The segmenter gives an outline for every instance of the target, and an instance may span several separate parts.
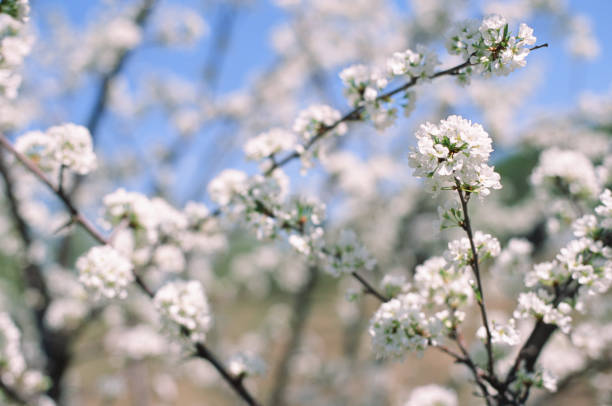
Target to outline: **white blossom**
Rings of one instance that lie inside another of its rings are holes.
[[[369,331],[374,351],[381,358],[402,358],[407,351],[414,351],[420,354],[430,345],[435,345],[441,326],[438,320],[434,317],[428,317],[423,310],[425,299],[420,295],[413,293],[408,293],[392,299],[388,302],[382,304],[370,321]]]
[[[421,386],[413,389],[407,401],[402,406],[458,406],[458,398],[455,392],[447,388],[434,384],[429,384],[431,385]]]
[[[391,58],[387,62],[387,67],[390,73],[396,76],[407,75],[413,78],[428,78],[433,75],[435,67],[440,63],[436,54],[432,51],[421,45],[418,44],[415,51],[409,49],[403,52],[395,52]]]
[[[250,139],[246,143],[244,147],[245,154],[249,159],[256,160],[262,160],[282,151],[292,150],[295,146],[296,140],[295,134],[279,128],[275,128]]]
[[[500,343],[510,346],[517,346],[520,342],[520,335],[516,327],[516,323],[514,319],[510,319],[507,323],[499,323],[494,320],[491,321],[490,329],[491,335],[491,342],[495,344]],[[487,336],[485,327],[481,326],[477,331],[477,335],[482,341],[486,340]]]
[[[78,258],[76,265],[79,272],[79,280],[86,288],[93,292],[95,298],[105,297],[110,299],[117,298],[123,299],[127,297],[127,286],[134,280],[133,267],[130,261],[110,245],[92,247],[86,254]]]
[[[329,251],[325,257],[324,270],[333,275],[337,276],[343,273],[350,273],[358,271],[362,269],[367,270],[372,270],[376,261],[363,246],[357,240],[356,234],[351,230],[343,229],[340,234],[339,238],[332,245],[327,247]]]
[[[313,138],[321,133],[325,129],[337,123],[341,117],[341,113],[329,106],[325,105],[313,105],[306,109],[301,111],[295,121],[293,127],[293,131],[298,134],[301,140],[305,142],[309,141]],[[339,123],[334,129],[332,133],[338,135],[342,135],[346,133],[347,127],[345,123]]]
[[[266,368],[265,362],[258,356],[254,353],[243,351],[244,352],[239,352],[232,356],[228,362],[228,369],[235,377],[242,376],[244,377],[249,376],[255,376],[263,374],[265,372]]]
[[[456,308],[469,302],[473,295],[473,289],[470,282],[470,274],[465,272],[449,263],[442,257],[432,257],[426,261],[421,265],[417,266],[414,278],[415,287],[419,293],[428,298],[429,301],[438,305],[446,304],[452,308]]]
[[[538,190],[542,188],[549,191],[554,195],[568,195],[580,198],[594,198],[599,195],[601,188],[593,166],[591,162],[586,156],[579,152],[572,150],[562,150],[554,147],[546,150],[541,153],[538,165],[533,171],[530,179],[532,183]]]
[[[212,200],[222,206],[228,205],[235,195],[238,195],[246,192],[247,181],[248,177],[244,172],[232,169],[229,169],[222,172],[209,183],[208,188],[208,192]]]
[[[51,138],[55,139],[56,147],[54,151],[55,159],[62,165],[82,175],[86,174],[96,168],[96,157],[93,151],[93,146],[90,131],[85,127],[69,123],[58,126],[50,127],[46,132]]]
[[[538,319],[542,319],[546,324],[556,324],[562,332],[566,333],[570,331],[572,318],[567,314],[571,311],[571,307],[567,303],[563,302],[556,307],[552,305],[552,297],[543,290],[539,290],[535,292],[520,293],[517,308],[514,312],[514,318],[520,319],[532,316]]]
[[[466,237],[449,242],[448,249],[445,254],[447,259],[452,263],[461,268],[467,266],[472,262],[473,258],[470,241],[467,237]],[[499,241],[491,235],[476,231],[473,237],[473,241],[480,261],[481,260],[488,257],[495,257],[500,254],[501,249]]]
[[[485,196],[489,194],[489,189],[500,189],[499,176],[486,164],[492,151],[491,139],[481,126],[459,116],[452,115],[438,125],[428,123],[422,124],[416,134],[418,145],[409,155],[411,167],[415,168],[414,175],[425,178],[428,188],[435,193],[442,189],[455,187],[457,179],[465,190]]]
[[[14,145],[16,149],[29,157],[42,169],[46,171],[56,171],[61,165],[82,175],[86,174],[96,168],[97,162],[93,149],[92,139],[88,129],[82,126],[73,124],[65,124],[58,126],[51,127],[44,133],[37,131],[29,132],[19,137]]]
[[[154,300],[155,305],[163,320],[166,328],[170,333],[176,336],[180,336],[183,330],[191,341],[196,342],[204,340],[212,324],[212,317],[207,299],[202,286],[200,282],[193,280],[191,281],[179,281],[169,282],[159,289],[155,295]]]

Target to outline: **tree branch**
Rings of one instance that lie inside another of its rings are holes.
[[[472,254],[471,267],[476,278],[478,291],[477,300],[481,315],[483,325],[484,325],[486,333],[486,342],[485,342],[488,360],[488,371],[491,378],[495,377],[494,367],[494,363],[492,345],[492,337],[488,321],[486,309],[484,302],[484,295],[479,264],[478,252],[475,246],[472,228],[468,210],[468,197],[464,193],[459,179],[455,178],[456,187],[461,203],[463,214],[463,220],[460,225],[467,234]]]
[[[20,162],[25,166],[61,200],[67,210],[71,215],[76,223],[80,224],[89,234],[101,244],[107,245],[110,244],[109,239],[100,233],[87,218],[83,216],[67,194],[57,188],[41,170],[28,158],[15,149],[5,135],[0,134],[0,145],[10,152]],[[196,355],[208,361],[220,372],[222,376],[246,403],[253,406],[258,406],[258,404],[243,385],[241,379],[232,376],[212,352],[206,347],[204,343],[195,343]],[[134,275],[136,285],[150,298],[154,298],[155,294],[145,283],[139,275]]]
[[[364,106],[360,106],[348,112],[335,122],[328,126],[322,126],[314,137],[309,140],[304,147],[302,154],[307,151],[330,131],[337,127],[340,124],[349,121],[358,120],[364,110]],[[413,76],[409,81],[402,85],[377,97],[375,101],[384,101],[416,85],[421,79]],[[426,79],[432,80],[444,76],[450,76],[458,74],[461,70],[472,65],[469,60],[447,69],[435,73]],[[271,166],[263,173],[267,176],[271,174],[274,170],[283,166],[302,155],[297,152],[293,152],[278,161],[271,159]],[[545,47],[549,47],[547,43],[535,46],[529,50],[530,51]]]

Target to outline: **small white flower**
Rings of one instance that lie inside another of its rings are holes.
[[[222,206],[228,205],[235,196],[246,192],[248,178],[247,174],[241,171],[232,169],[227,169],[222,172],[209,183],[208,188],[208,193],[213,201]]]
[[[428,385],[415,388],[411,393],[409,398],[403,406],[458,406],[458,398],[455,392],[447,388],[433,384]]]
[[[76,265],[79,272],[79,280],[85,287],[94,293],[96,299],[102,297],[112,299],[117,297],[123,299],[127,296],[127,287],[134,279],[133,266],[129,260],[127,259],[111,246],[106,245],[92,247],[86,254],[78,258]]]
[[[212,324],[212,316],[210,312],[209,305],[202,286],[200,282],[194,280],[190,281],[176,281],[167,283],[155,294],[154,301],[155,305],[163,320],[168,331],[175,336],[181,336],[184,331],[191,341],[196,342],[204,340],[206,335]]]
[[[255,354],[248,352],[239,352],[230,358],[228,362],[228,369],[235,377],[242,376],[244,377],[249,376],[254,376],[263,374],[266,370],[266,366],[263,360]]]
[[[442,189],[455,187],[457,179],[464,189],[482,196],[488,195],[490,189],[500,189],[499,176],[486,164],[493,149],[491,139],[481,126],[454,114],[436,125],[429,123],[422,124],[416,134],[418,142],[417,148],[412,150],[409,156],[410,166],[415,169],[414,176],[425,178],[429,189],[435,193]]]

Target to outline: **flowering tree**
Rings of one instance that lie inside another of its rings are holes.
[[[505,19],[508,3],[485,2],[481,19],[456,18],[463,1],[413,2],[411,16],[401,15],[387,1],[277,1],[291,23],[278,27],[273,40],[279,59],[238,93],[217,95],[218,82],[236,18],[249,11],[249,2],[210,2],[205,9],[218,17],[212,30],[196,9],[148,0],[112,3],[78,36],[58,17],[41,29],[56,48],[34,49],[30,56],[34,74],[23,60],[33,50],[35,8],[26,0],[0,2],[0,146],[0,172],[3,184],[0,258],[3,264],[0,317],[0,400],[10,404],[83,404],[94,397],[110,403],[130,395],[133,404],[244,403],[251,405],[315,404],[514,405],[545,401],[584,378],[598,389],[591,400],[606,404],[609,399],[610,312],[605,299],[612,281],[612,211],[609,96],[590,96],[564,122],[538,117],[513,141],[506,132],[525,91],[515,79],[535,51],[547,52],[524,20],[538,13],[568,27],[568,49],[579,57],[593,57],[599,48],[584,17],[572,15],[562,2],[516,1],[519,12]],[[129,63],[146,44],[161,53],[196,44],[207,34],[212,55],[203,62],[203,78],[195,84],[173,76],[129,74]],[[83,126],[64,119],[61,101],[81,93],[93,93],[93,103]],[[428,369],[412,355],[432,357],[445,372],[403,383],[397,364]],[[253,171],[242,162],[227,170],[219,167],[237,148],[259,168]],[[340,82],[349,107],[342,111],[323,103]],[[464,98],[470,98],[484,125],[455,114]],[[318,305],[329,324],[322,335],[307,323]],[[129,143],[116,135],[149,132],[170,133],[170,141],[153,136]],[[194,157],[199,162],[193,179],[183,164]],[[494,145],[505,152],[492,166]],[[87,393],[92,381],[100,393]]]

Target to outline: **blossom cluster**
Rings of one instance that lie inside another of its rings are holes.
[[[486,76],[493,75],[507,75],[517,69],[526,65],[526,58],[530,51],[528,47],[535,44],[536,39],[533,35],[533,29],[522,23],[519,27],[518,33],[514,36],[510,30],[506,19],[499,15],[494,14],[486,17],[480,22],[473,20],[462,21],[453,28],[448,36],[447,47],[449,53],[461,56],[464,60],[469,61],[473,69]],[[463,79],[467,79],[470,69],[464,73]]]
[[[94,292],[94,296],[97,298],[105,297],[110,299],[119,298],[123,299],[127,297],[127,286],[134,280],[133,267],[132,263],[114,248],[110,246],[107,245],[103,246],[94,246],[84,255],[78,258],[76,264],[79,274],[79,279],[85,287]]]
[[[268,238],[275,238],[280,235],[285,235],[288,242],[296,251],[313,260],[319,260],[322,268],[334,276],[357,271],[361,269],[372,270],[376,262],[365,248],[358,241],[354,232],[344,229],[337,240],[327,245],[325,244],[322,224],[325,218],[325,206],[315,199],[304,197],[286,198],[286,176],[277,170],[270,176],[257,175],[249,177],[246,173],[231,169],[222,172],[209,183],[208,190],[212,200],[221,205],[221,209],[244,222],[247,227],[253,229],[259,239]]]
[[[231,357],[228,363],[228,370],[235,376],[240,377],[255,376],[263,374],[266,369],[265,363],[260,357],[253,353],[244,351],[235,354]]]
[[[390,82],[397,78],[406,77],[410,79],[409,85],[435,77],[434,69],[440,63],[436,53],[418,44],[416,48],[394,53],[387,61],[385,67],[371,66],[360,64],[350,66],[341,71],[339,75],[344,85],[344,93],[350,106],[356,109],[360,119],[370,119],[378,130],[382,130],[393,124],[397,117],[397,108],[391,106],[391,95],[383,92]],[[529,49],[525,47],[534,43],[533,30],[521,23],[518,36],[512,36],[504,19],[496,15],[485,18],[480,25],[474,22],[466,22],[457,27],[449,40],[449,52],[462,55],[468,66],[459,67],[456,73],[461,77],[465,77],[472,72],[474,66],[485,75],[491,73],[506,74],[515,69],[524,66]],[[309,168],[317,151],[311,149],[313,141],[327,131],[341,136],[348,130],[339,111],[325,105],[313,105],[300,112],[293,126],[293,134],[278,128],[261,134],[246,142],[245,153],[251,159],[259,160],[272,157],[280,151],[294,149],[301,157],[304,169]],[[401,104],[406,115],[410,114],[414,108],[417,94],[406,86],[401,92],[404,100]],[[483,173],[483,177],[491,176],[491,173]]]
[[[18,89],[21,83],[22,79],[21,75],[16,71],[22,64],[25,57],[30,51],[33,43],[33,38],[28,34],[26,24],[29,18],[29,14],[30,8],[28,0],[11,0],[9,1],[3,1],[0,5],[0,96],[7,99],[14,99],[17,95]]]
[[[433,384],[430,385],[422,386],[415,388],[410,394],[409,398],[402,406],[458,406],[458,398],[456,393],[448,388]]]
[[[192,281],[175,281],[169,282],[159,289],[155,295],[154,300],[155,305],[164,322],[164,326],[169,333],[176,337],[186,336],[193,342],[203,341],[212,324],[212,317],[207,299],[200,281],[190,280]]]
[[[467,192],[486,196],[490,193],[490,189],[501,189],[500,177],[487,162],[492,151],[491,139],[481,126],[459,116],[453,115],[436,125],[428,122],[421,125],[416,134],[418,145],[409,155],[410,165],[415,169],[414,176],[425,178],[427,188],[435,194],[441,190],[454,188],[458,186]]]
[[[91,135],[87,128],[79,125],[70,123],[51,127],[46,132],[36,131],[27,132],[16,139],[15,148],[33,160],[42,170],[52,172],[56,171],[62,166],[81,175],[87,174],[97,167],[97,162],[93,147]]]
[[[612,192],[606,190],[600,196],[602,204],[595,209],[596,215],[588,214],[574,221],[573,227],[575,239],[570,241],[559,253],[553,261],[537,264],[525,276],[525,284],[532,290],[521,294],[518,299],[519,304],[514,314],[515,318],[535,317],[549,324],[555,324],[564,332],[570,332],[572,319],[570,313],[575,309],[582,309],[586,297],[607,292],[612,284],[612,249],[605,240],[612,224],[609,207],[612,203]]]
[[[540,156],[538,164],[531,174],[531,182],[537,190],[548,195],[557,196],[564,196],[572,198],[585,199],[593,199],[601,192],[601,182],[593,165],[589,159],[583,154],[579,152],[571,150],[565,150],[553,147],[543,151]]]
[[[472,264],[469,252],[469,241],[465,238],[449,242],[443,257],[434,257],[417,266],[414,278],[414,285],[394,290],[398,292],[408,288],[409,293],[393,298],[390,302],[382,304],[370,322],[370,333],[375,351],[381,356],[401,356],[406,351],[412,350],[423,351],[427,345],[435,345],[445,331],[452,332],[465,318],[465,312],[460,309],[473,301],[475,287],[470,272],[466,268]],[[477,232],[475,240],[480,258],[493,257],[500,253],[499,241],[487,234]],[[412,326],[412,330],[399,328],[407,323]],[[434,316],[428,316],[426,311],[435,311]],[[410,324],[418,319],[420,324]]]
[[[324,261],[324,269],[329,273],[336,276],[342,272],[347,273],[358,271],[362,269],[367,270],[372,270],[376,262],[364,246],[358,242],[356,234],[351,230],[343,229],[340,234],[339,238],[330,246],[326,247],[328,251],[325,257],[328,261]]]
[[[297,139],[296,135],[293,133],[280,128],[275,128],[251,138],[245,143],[244,149],[246,157],[253,160],[261,160],[272,156],[282,151],[287,151],[293,149],[296,143]]]
[[[4,386],[8,387],[16,391],[25,397],[31,398],[44,391],[48,388],[50,381],[40,371],[33,369],[29,369],[23,353],[21,341],[21,333],[11,318],[10,315],[4,312],[0,312],[0,383]],[[41,402],[51,402],[45,397],[37,399]]]
[[[201,203],[189,202],[181,212],[159,197],[150,199],[139,192],[129,192],[121,188],[103,198],[105,220],[109,226],[116,227],[116,246],[138,266],[150,265],[163,272],[178,273],[185,271],[186,254],[192,252],[210,252],[225,246],[225,240],[220,234],[217,220],[211,217],[208,208]]]
[[[414,351],[421,354],[429,345],[435,345],[442,329],[442,323],[435,317],[426,315],[424,308],[426,303],[424,297],[415,293],[407,293],[382,304],[370,321],[369,333],[372,338],[373,351],[380,357],[388,357],[402,360],[407,351]]]

